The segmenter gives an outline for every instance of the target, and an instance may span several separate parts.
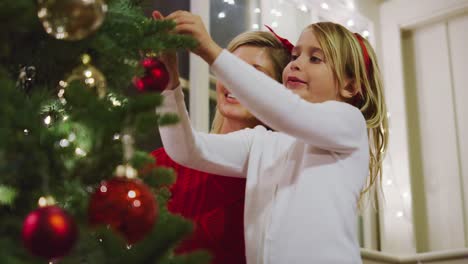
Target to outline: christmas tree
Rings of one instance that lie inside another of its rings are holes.
[[[183,256],[172,255],[173,247],[191,231],[191,223],[167,212],[166,204],[170,195],[168,188],[175,178],[171,170],[155,167],[150,155],[135,148],[133,142],[140,137],[156,132],[155,126],[177,122],[177,116],[154,114],[162,99],[159,93],[168,80],[167,71],[154,56],[162,52],[195,47],[193,39],[169,33],[175,24],[170,21],[158,21],[145,17],[135,0],[18,0],[1,0],[0,5],[0,17],[2,24],[0,37],[0,263],[14,264],[20,263],[206,263],[210,258],[205,252],[197,252]]]

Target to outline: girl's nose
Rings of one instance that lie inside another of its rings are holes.
[[[299,60],[297,59],[293,61],[291,61],[290,68],[292,70],[300,70],[300,68],[299,64],[301,64],[297,61]]]

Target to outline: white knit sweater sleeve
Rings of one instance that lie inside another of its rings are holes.
[[[329,101],[321,103],[310,103],[256,69],[227,51],[223,50],[211,67],[212,70],[217,77],[243,105],[259,119],[271,128],[290,135],[302,141],[320,148],[338,152],[348,153],[362,146],[363,140],[367,136],[365,119],[359,109],[346,103],[335,101]]]
[[[250,129],[246,129],[223,135],[209,134],[195,131],[191,125],[184,100],[184,96],[180,86],[173,90],[167,90],[162,93],[164,98],[163,105],[157,109],[158,114],[171,113],[176,113],[180,119],[178,123],[171,125],[160,126],[159,129],[162,141],[167,154],[176,162],[184,166],[194,169],[206,172],[225,176],[242,177],[246,177],[247,162],[254,130]]]

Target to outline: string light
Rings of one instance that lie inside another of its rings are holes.
[[[321,8],[322,8],[326,10],[330,9],[329,8],[329,5],[328,4],[324,2],[324,3],[321,4]]]
[[[304,4],[303,4],[298,7],[301,11],[306,12],[308,11],[307,6]]]
[[[396,216],[400,218],[403,217],[404,214],[403,211],[398,211],[396,214]]]
[[[261,9],[259,8],[255,8],[254,11],[254,13],[258,13],[256,14],[261,13]]]
[[[61,139],[59,143],[59,145],[63,148],[67,147],[71,144],[70,143],[67,139]]]
[[[279,11],[275,9],[271,9],[270,13],[275,16],[280,17],[282,16],[282,13]]]
[[[60,82],[59,80],[59,85],[64,88],[66,88],[68,85],[69,84],[65,81],[61,80]]]
[[[254,29],[259,29],[259,24],[253,24],[252,27]]]
[[[65,92],[65,90],[64,89],[60,89],[58,92],[58,94],[57,94],[59,98],[62,98]]]
[[[356,9],[355,8],[355,6],[353,2],[352,1],[348,1],[347,3],[347,7],[352,10]]]
[[[364,30],[362,34],[364,38],[368,38],[370,34],[368,30]]]
[[[49,125],[51,124],[52,119],[50,115],[48,115],[48,116],[44,118],[44,124]]]
[[[123,103],[116,98],[112,96],[112,97],[109,98],[113,105],[114,106],[121,106],[122,104]]]
[[[29,134],[29,130],[28,129],[24,129],[23,131],[25,135],[28,135]]]
[[[75,150],[75,154],[79,156],[82,156],[83,157],[87,155],[87,153],[83,150],[80,148],[78,146]]]
[[[278,22],[274,21],[273,23],[272,21],[272,26],[273,28],[277,28],[278,26]]]
[[[224,12],[220,12],[218,15],[218,18],[221,19],[226,17],[226,14]]]
[[[71,143],[72,142],[76,139],[76,134],[72,132],[72,133],[69,134],[68,139]]]
[[[354,26],[354,21],[351,19],[347,21],[347,26],[350,27]]]

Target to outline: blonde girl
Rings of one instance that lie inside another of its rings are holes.
[[[176,125],[160,128],[163,143],[169,155],[176,161],[189,167],[223,175],[247,178],[244,220],[247,263],[361,263],[356,226],[358,200],[367,183],[373,184],[380,171],[382,155],[386,148],[387,136],[385,132],[387,121],[379,70],[375,54],[367,41],[338,24],[330,23],[316,23],[305,28],[292,52],[292,59],[283,72],[283,86],[279,84],[220,48],[207,33],[199,17],[185,11],[177,11],[167,17],[176,21],[176,32],[192,36],[200,42],[199,47],[193,51],[207,62],[216,76],[230,88],[235,97],[261,121],[277,131],[269,131],[260,126],[223,135],[211,135],[194,131],[190,125],[180,88],[170,83],[164,93],[165,100],[162,112],[178,112],[182,121]]]

